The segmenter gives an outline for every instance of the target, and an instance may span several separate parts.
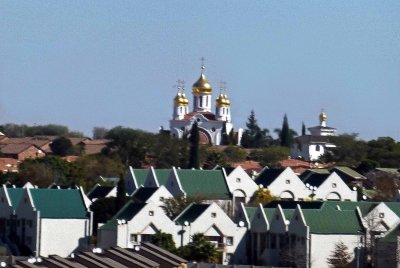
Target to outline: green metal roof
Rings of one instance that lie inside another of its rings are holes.
[[[149,170],[147,169],[133,169],[133,172],[135,176],[138,187],[139,187],[145,183]]]
[[[107,230],[116,230],[118,224],[118,220],[124,220],[129,221],[147,204],[143,203],[135,203],[131,200],[126,204],[117,212],[112,219],[111,219],[105,224],[98,229]]]
[[[83,199],[79,190],[71,189],[29,189],[32,197],[33,203],[36,208],[40,213],[41,218],[67,218],[84,219],[88,217],[85,205]]]
[[[373,202],[361,201],[357,202],[351,201],[326,201],[325,204],[335,209],[338,205],[341,211],[354,211],[358,206],[360,210],[363,217],[364,216],[370,212],[373,208],[379,204],[379,202]]]
[[[333,171],[338,170],[340,172],[342,172],[355,179],[365,179],[365,177],[351,168],[350,167],[342,166],[335,166],[329,170]]]
[[[17,209],[19,203],[22,198],[24,191],[24,189],[22,188],[6,188],[8,195],[10,199],[12,208],[15,210]]]
[[[264,208],[264,212],[267,218],[268,222],[271,222],[272,219],[276,209],[274,208]]]
[[[359,234],[363,233],[363,228],[361,222],[358,217],[355,211],[345,211],[330,209],[321,209],[317,210],[308,209],[302,210],[305,220],[306,224],[310,229],[310,233],[321,234]]]
[[[249,222],[251,223],[255,216],[256,215],[257,207],[245,207],[245,211],[247,215]]]
[[[386,205],[398,216],[400,217],[400,203],[398,202],[384,202],[385,204]]]
[[[208,200],[228,200],[231,196],[223,174],[222,170],[201,170],[181,169],[177,169],[176,171],[180,180],[181,185],[188,197],[199,197],[204,198]]]
[[[161,185],[165,186],[167,182],[172,170],[170,169],[155,169],[155,173],[157,177],[158,182],[161,187]]]
[[[179,224],[179,225],[183,225],[185,221],[188,221],[190,223],[196,220],[210,205],[211,204],[191,204],[176,220],[175,218],[175,222]]]

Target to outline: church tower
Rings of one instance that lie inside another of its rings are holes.
[[[182,120],[187,113],[188,115],[189,109],[189,102],[185,94],[184,81],[182,81],[178,80],[178,91],[176,96],[174,99],[174,106],[173,119],[176,120]]]
[[[209,83],[204,74],[204,70],[205,68],[204,63],[202,63],[201,70],[201,75],[199,79],[194,83],[192,88],[193,98],[193,112],[211,112],[212,90],[211,84]]]
[[[226,87],[222,84],[226,84],[222,82],[221,81],[220,93],[216,100],[216,118],[217,120],[226,122],[230,123],[231,121],[230,101],[226,93]]]

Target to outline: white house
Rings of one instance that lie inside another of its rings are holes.
[[[17,230],[18,243],[25,246],[31,250],[31,254],[37,256],[47,256],[52,254],[56,254],[62,257],[68,256],[75,251],[87,248],[92,231],[92,219],[91,214],[86,208],[82,194],[80,190],[72,189],[24,189],[23,195],[16,210]]]
[[[293,171],[291,168],[287,167],[286,169],[274,169],[264,168],[260,174],[256,177],[255,181],[258,185],[266,188],[270,190],[271,194],[285,200],[303,200],[309,197],[309,191],[305,185]]]
[[[310,189],[310,195],[313,199],[320,200],[340,200],[357,201],[357,191],[350,189],[336,172],[329,174],[311,173],[304,181],[305,185]]]
[[[239,209],[241,203],[248,203],[250,199],[258,188],[257,184],[254,181],[245,171],[241,166],[234,168],[224,168],[222,169],[224,173],[229,190],[233,197],[233,204],[235,211]]]
[[[178,228],[172,220],[168,218],[162,208],[156,203],[151,202],[147,203],[136,203],[131,200],[110,220],[98,229],[98,245],[102,248],[107,248],[115,246],[126,248],[137,242],[147,242],[151,240],[151,236],[155,234],[159,231],[172,234],[174,241],[178,241]]]
[[[247,229],[245,226],[240,226],[234,223],[224,211],[215,202],[210,204],[192,204],[189,206],[174,220],[179,227],[180,245],[185,245],[190,242],[191,236],[197,233],[201,233],[205,235],[207,239],[222,251],[222,264],[236,263],[235,264],[245,263],[246,259],[246,243],[245,236]]]

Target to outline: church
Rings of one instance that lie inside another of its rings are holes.
[[[233,125],[231,121],[231,103],[228,97],[226,88],[221,85],[220,92],[215,102],[215,114],[212,110],[213,103],[212,98],[213,89],[210,83],[205,76],[205,67],[202,63],[200,78],[192,85],[193,104],[190,112],[189,101],[185,92],[184,84],[180,83],[178,86],[178,91],[173,101],[173,116],[170,122],[170,134],[175,137],[179,138],[183,138],[188,136],[194,122],[197,122],[200,134],[200,144],[221,145],[223,133],[229,134],[233,129]],[[237,140],[240,141],[239,135],[237,135]]]

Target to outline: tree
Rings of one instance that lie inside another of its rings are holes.
[[[250,200],[250,203],[255,206],[259,205],[257,204],[261,204],[264,206],[272,201],[277,199],[277,197],[273,196],[268,188],[259,188],[253,195]]]
[[[72,155],[74,150],[73,151],[73,146],[71,140],[65,137],[60,137],[56,139],[50,144],[50,147],[54,155],[61,156],[63,156]]]
[[[96,200],[91,204],[90,209],[93,213],[93,224],[94,228],[93,229],[94,233],[97,233],[97,228],[99,223],[105,223],[113,217],[116,213],[116,198],[114,197],[111,197],[107,198],[101,198]]]
[[[151,237],[151,243],[160,247],[170,252],[174,252],[176,251],[176,247],[175,243],[171,234],[159,231]]]
[[[302,132],[301,130],[302,136],[305,136],[306,134],[306,127],[303,121],[302,124]]]
[[[126,195],[125,182],[124,177],[122,174],[119,176],[119,180],[117,186],[117,193],[115,202],[116,210],[117,211],[119,211],[125,204],[127,199]]]
[[[243,149],[238,146],[232,145],[230,145],[226,147],[223,152],[225,155],[227,161],[231,163],[237,163],[246,160],[247,154],[246,150]]]
[[[290,147],[290,146],[292,142],[290,135],[290,133],[287,115],[285,113],[284,117],[282,127],[280,134],[280,140],[281,144],[280,145],[284,147]]]
[[[255,115],[254,111],[252,110],[250,115],[246,124],[246,128],[242,136],[241,143],[243,147],[248,148],[258,148],[267,146],[270,142],[272,138],[267,134],[269,133],[268,129],[261,129],[258,125]]]
[[[340,241],[341,242],[336,243],[334,249],[331,254],[327,259],[327,261],[330,267],[335,268],[349,268],[351,264],[351,260],[352,258],[349,252],[348,248],[344,243]]]
[[[104,139],[106,136],[109,130],[103,127],[94,127],[92,131],[92,135],[93,139]]]
[[[199,135],[199,130],[197,122],[195,122],[192,126],[190,135],[189,140],[190,144],[189,161],[188,167],[191,168],[199,169],[200,167],[199,145],[200,136]]]
[[[202,262],[214,263],[218,262],[218,257],[219,253],[215,245],[207,240],[204,234],[200,233],[197,233],[192,236],[192,241],[185,246],[180,248],[179,252],[182,257],[191,261]]]
[[[229,135],[227,131],[226,125],[226,121],[225,123],[224,121],[222,130],[221,135],[221,140],[220,144],[223,145],[229,145],[230,143],[230,139]]]
[[[225,155],[219,151],[217,151],[212,149],[207,151],[207,156],[203,166],[204,169],[212,169],[216,167],[217,166],[223,167],[227,165],[226,164]]]
[[[262,166],[276,167],[280,167],[280,163],[279,162],[283,160],[288,158],[289,154],[289,149],[285,147],[275,146],[271,146],[261,150],[257,150],[252,152],[251,156],[254,160],[259,161]]]
[[[167,198],[163,200],[164,205],[163,206],[164,211],[167,216],[172,219],[176,218],[186,207],[192,203],[197,203],[199,204],[203,202],[203,198],[199,197],[195,198],[179,196],[177,197]]]
[[[188,167],[188,160],[187,156],[189,152],[189,144],[188,140],[184,139],[179,139],[162,133],[155,136],[155,140],[153,144],[152,143],[151,153],[154,157],[154,161],[150,164],[156,168],[170,168],[171,166],[180,167]]]

